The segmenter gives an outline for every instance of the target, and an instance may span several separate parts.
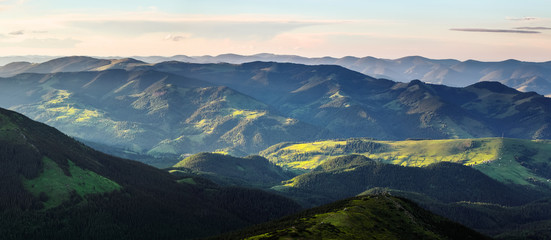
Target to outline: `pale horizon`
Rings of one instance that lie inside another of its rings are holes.
[[[2,56],[115,56],[119,57],[146,56],[172,56],[177,55],[196,56],[229,54],[252,55],[263,53],[309,57],[330,57],[339,58],[347,56],[395,59],[410,56],[420,56],[432,59],[447,59],[487,61],[502,61],[510,59],[532,62],[551,62],[551,6],[551,2],[534,0],[520,1],[454,1],[448,0],[432,1],[341,1],[331,0],[259,1],[249,0],[227,1],[216,0],[194,1],[110,1],[78,2],[62,0],[43,1],[33,0],[0,0],[0,50]]]
[[[135,58],[160,57],[164,58],[168,58],[180,56],[185,56],[193,58],[208,57],[216,57],[222,55],[230,55],[251,56],[263,54],[284,55],[302,57],[313,59],[320,58],[326,58],[326,57],[338,59],[346,57],[352,57],[360,59],[370,57],[386,60],[396,60],[404,58],[413,57],[420,57],[429,59],[434,60],[455,60],[463,62],[468,61],[491,62],[501,62],[510,60],[514,60],[522,62],[543,63],[551,62],[551,59],[546,61],[526,61],[524,60],[511,58],[507,59],[491,60],[469,59],[445,58],[433,58],[425,56],[415,55],[405,56],[394,58],[389,58],[373,56],[344,56],[340,57],[328,56],[312,56],[312,57],[294,54],[280,54],[261,52],[263,53],[248,54],[226,53],[211,55],[206,54],[204,55],[188,55],[184,54],[166,55],[144,55],[122,56],[104,56],[82,55],[18,55],[0,56],[0,58],[30,58],[34,57],[39,58],[47,58],[46,60],[32,63],[39,63],[49,61],[50,59],[54,59],[66,57],[88,57],[102,59],[112,59]]]

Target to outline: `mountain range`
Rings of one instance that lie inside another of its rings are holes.
[[[309,65],[337,65],[377,78],[383,78],[401,82],[408,82],[414,80],[420,80],[424,82],[449,86],[464,87],[482,81],[496,81],[520,91],[527,92],[533,91],[543,95],[551,96],[551,62],[525,62],[512,59],[498,62],[488,62],[473,60],[462,61],[451,59],[431,59],[419,56],[411,56],[395,59],[387,59],[371,57],[354,57],[350,56],[339,58],[330,57],[310,58],[294,55],[280,55],[265,53],[251,55],[225,54],[215,56],[192,56],[178,55],[170,57],[154,56],[147,56],[143,57],[137,56],[131,58],[152,64],[170,61],[178,61],[192,63],[223,63],[240,64],[257,61],[304,64]],[[36,68],[32,63],[41,63],[49,60],[53,60],[57,57],[37,56],[29,56],[25,57],[5,57],[0,59],[0,65],[7,65],[0,68],[0,76],[9,76],[26,71],[41,72],[40,68]],[[125,59],[120,57],[110,57],[105,59]],[[111,63],[104,62],[105,66]]]
[[[214,85],[200,80],[154,71],[128,71],[116,69],[103,71],[55,73],[51,74],[21,74],[11,78],[0,80],[2,106],[9,107],[25,114],[36,120],[55,126],[70,135],[86,141],[120,148],[130,152],[137,152],[155,156],[170,156],[175,159],[181,154],[235,147],[240,151],[251,152],[259,151],[269,145],[290,139],[313,140],[328,135],[321,129],[294,119],[279,115],[267,105],[252,98],[226,87]]]
[[[159,166],[169,167],[189,154],[204,151],[220,151],[240,155],[255,153],[279,142],[292,141],[307,141],[340,137],[368,137],[386,140],[489,137],[498,136],[533,139],[545,139],[551,137],[551,100],[535,93],[523,93],[496,82],[482,82],[462,88],[423,83],[417,80],[406,83],[374,78],[334,65],[305,65],[288,63],[258,62],[239,64],[194,64],[174,61],[150,64],[131,59],[106,60],[87,57],[65,57],[30,66],[25,73],[0,79],[0,106],[12,109],[58,128],[68,134],[109,153],[124,157],[143,155],[155,158],[173,159],[168,162],[142,159],[151,163],[157,161]]]
[[[204,56],[190,57],[181,55],[170,57],[135,57],[146,62],[157,63],[167,61],[181,61],[195,63],[226,63],[239,64],[256,61],[273,62],[283,62],[313,65],[338,65],[373,77],[389,79],[402,82],[408,82],[412,80],[419,80],[429,83],[460,87],[464,87],[482,81],[497,81],[520,91],[534,91],[544,95],[551,95],[551,62],[524,62],[516,60],[509,60],[497,62],[487,62],[472,60],[462,61],[451,59],[431,59],[418,56],[412,56],[395,59],[386,59],[371,57],[351,57],[335,58],[331,57],[309,58],[293,55],[278,55],[265,53],[246,56],[234,54],[224,54],[216,56]]]
[[[521,92],[497,82],[479,82],[463,87],[453,87],[414,80],[407,83],[372,77],[337,65],[309,65],[271,62],[223,63],[192,63],[173,61],[154,63],[133,59],[103,59],[87,57],[64,57],[37,64],[23,62],[8,64],[0,69],[0,106],[25,114],[0,109],[0,191],[0,235],[15,239],[42,238],[163,239],[208,237],[270,220],[308,208],[359,195],[369,195],[339,202],[237,233],[253,238],[308,237],[331,234],[338,238],[352,238],[365,234],[437,238],[448,236],[484,237],[422,210],[401,197],[409,198],[424,208],[494,237],[509,239],[548,236],[551,200],[549,141],[551,134],[551,99],[533,92]],[[88,146],[122,157],[128,157],[163,169],[97,152]],[[59,128],[63,133],[28,118]],[[394,228],[396,224],[408,226],[407,230]]]
[[[330,57],[310,58],[294,55],[280,55],[263,53],[252,55],[224,54],[216,56],[192,56],[178,55],[170,57],[152,56],[141,57],[136,55],[132,58],[149,63],[157,63],[169,61],[177,61],[193,63],[224,63],[239,64],[256,61],[290,63],[294,63],[310,65],[338,65],[373,77],[390,79],[395,81],[406,82],[417,79],[427,83],[440,84],[451,86],[464,87],[482,81],[497,81],[523,92],[534,91],[547,96],[551,95],[551,62],[525,62],[512,59],[498,62],[487,62],[472,60],[462,61],[451,59],[431,59],[419,56],[412,56],[395,59],[387,59],[371,57],[350,57],[336,58]],[[27,57],[5,57],[0,59],[0,65],[13,64],[0,68],[0,76],[9,76],[26,71],[33,66],[30,62],[39,63],[55,59],[55,57],[39,56],[29,56]],[[102,58],[103,59],[123,59],[119,57]]]

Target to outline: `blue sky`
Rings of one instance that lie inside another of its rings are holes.
[[[221,0],[171,1],[162,0],[152,1],[123,1],[0,0],[0,52],[4,55],[89,55],[93,56],[178,55],[214,55],[226,53],[249,54],[261,53],[292,54],[314,57],[329,56],[339,57],[346,56],[394,58],[413,55],[437,58],[473,59],[494,61],[514,58],[527,61],[551,61],[551,1],[541,0],[507,1],[470,1],[429,0],[425,1],[383,0],[348,1],[344,0],[251,0],[225,1]]]

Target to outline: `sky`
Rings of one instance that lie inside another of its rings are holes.
[[[59,56],[85,55],[90,56],[167,56],[182,55],[195,56],[231,53],[247,55],[262,53],[289,54],[311,57],[369,56],[392,59],[415,55],[440,59],[499,61],[509,59],[540,62],[551,61],[551,0],[428,0],[424,1],[404,0],[195,0],[158,0],[154,1],[134,0],[97,0],[93,1],[55,0],[0,0],[0,56],[42,55]]]

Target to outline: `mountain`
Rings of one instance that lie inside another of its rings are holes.
[[[209,236],[279,217],[298,210],[297,204],[283,197],[258,190],[220,187],[205,180],[192,181],[178,178],[166,172],[138,162],[113,157],[96,151],[68,137],[55,129],[33,121],[17,113],[0,109],[0,197],[0,233],[3,239],[73,239],[77,238],[90,239],[185,239]]]
[[[98,71],[106,69],[124,69],[131,66],[141,66],[147,64],[144,62],[129,58],[117,59],[101,59],[84,56],[72,56],[70,57],[64,57],[52,59],[48,61],[40,63],[18,62],[14,62],[1,67],[0,68],[0,77],[10,77],[22,73],[46,73],[69,72],[94,71]]]
[[[433,59],[417,56],[411,56],[395,59],[387,59],[371,57],[354,57],[350,56],[339,58],[327,57],[311,58],[294,55],[280,55],[265,53],[252,55],[224,54],[216,56],[192,56],[178,55],[170,57],[154,56],[133,56],[132,58],[143,62],[139,65],[146,65],[172,61],[176,61],[192,63],[223,63],[240,64],[258,61],[269,62],[292,63],[311,65],[337,65],[377,78],[384,78],[402,82],[407,82],[416,79],[429,83],[460,87],[464,87],[482,81],[496,81],[523,92],[533,91],[546,96],[551,96],[551,62],[527,62],[515,60],[508,60],[497,62],[487,62],[471,60],[463,61],[451,59]],[[0,66],[15,62],[41,62],[54,59],[54,57],[38,56],[32,57],[8,57],[0,58]],[[11,70],[7,68],[0,67],[0,76],[12,76],[18,73],[29,72],[25,70]],[[115,57],[103,58],[104,59],[119,59]],[[105,63],[105,67],[111,64]]]
[[[248,187],[255,187],[268,188],[278,184],[295,176],[295,175],[289,172],[285,171],[280,167],[259,156],[248,156],[243,158],[235,157],[228,155],[212,153],[200,153],[187,157],[169,169],[172,174],[177,174],[182,171],[186,174],[190,170],[196,174],[212,180],[217,183],[223,185],[232,185]]]
[[[222,149],[239,152],[252,153],[282,141],[297,140],[301,141],[318,139],[331,134],[324,130],[294,119],[282,116],[266,104],[226,87],[218,86],[199,80],[151,70],[143,71],[128,71],[120,69],[114,69],[105,71],[71,72],[44,74],[25,73],[10,78],[0,79],[0,105],[16,110],[34,119],[58,128],[67,134],[93,144],[114,147],[130,152],[171,159],[172,163],[163,163],[165,167],[172,166],[181,154],[185,154]]]
[[[11,63],[18,62],[36,63],[40,63],[51,60],[57,58],[59,58],[59,56],[50,56],[32,55],[28,55],[26,56],[6,56],[0,57],[0,66],[3,66]]]
[[[254,62],[237,65],[225,64],[193,64],[177,62],[164,62],[151,66],[156,70],[204,80],[214,84],[227,86],[274,107],[283,114],[327,129],[344,137],[370,137],[380,139],[402,140],[409,138],[464,138],[502,136],[518,138],[539,139],[551,138],[551,131],[548,124],[551,120],[551,100],[535,93],[522,93],[496,82],[482,82],[462,88],[458,88],[429,84],[416,80],[409,83],[401,83],[383,79],[376,79],[338,66],[322,65],[311,66],[285,63],[263,62]]]
[[[490,238],[444,218],[433,214],[419,207],[409,200],[384,194],[373,195],[351,198],[308,210],[292,216],[235,233],[234,235],[224,235],[219,239],[490,239]]]
[[[338,66],[328,65],[312,66],[288,63],[256,62],[237,65],[227,64],[194,64],[178,62],[165,62],[146,66],[126,58],[121,66],[110,60],[105,70],[40,74],[23,73],[9,78],[0,79],[1,106],[13,109],[28,115],[32,118],[57,127],[68,134],[96,146],[116,146],[119,150],[100,149],[116,154],[126,151],[160,158],[165,157],[173,160],[162,167],[172,166],[180,155],[208,151],[227,151],[240,155],[253,154],[271,145],[285,141],[306,141],[339,137],[368,137],[386,140],[494,137],[499,136],[530,139],[547,139],[551,137],[551,100],[535,93],[522,93],[496,82],[482,82],[462,88],[456,88],[413,81],[409,83],[401,83],[383,79],[376,79]],[[67,62],[79,62],[79,56],[75,59]]]
[[[377,78],[384,78],[402,82],[407,82],[416,79],[429,83],[460,87],[464,87],[482,81],[497,81],[523,92],[535,91],[543,95],[551,95],[551,62],[524,62],[516,60],[509,60],[497,62],[485,62],[472,60],[462,61],[451,59],[430,59],[418,56],[412,56],[395,59],[386,59],[370,57],[353,57],[349,56],[341,58],[324,57],[320,58],[310,58],[293,55],[280,55],[264,53],[246,56],[234,54],[224,54],[216,56],[195,56],[191,57],[179,55],[179,56],[159,58],[135,57],[147,62],[154,63],[169,61],[181,61],[193,63],[223,63],[240,64],[258,61],[270,62],[293,63],[312,65],[338,65]]]

